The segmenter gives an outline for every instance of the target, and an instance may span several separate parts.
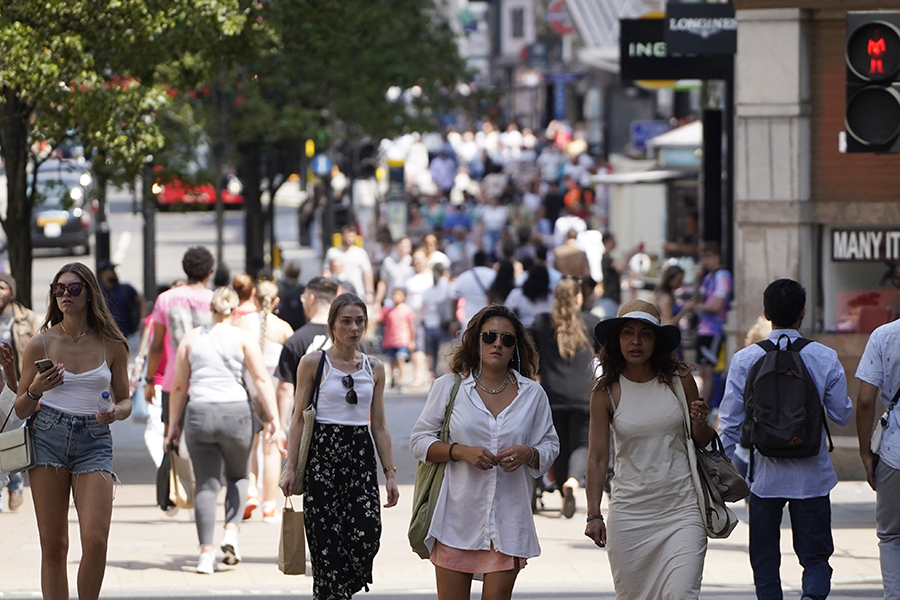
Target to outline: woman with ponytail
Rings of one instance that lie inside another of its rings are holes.
[[[257,340],[262,353],[265,366],[271,377],[277,367],[284,344],[293,333],[291,326],[273,312],[280,302],[277,283],[269,280],[261,280],[255,284],[255,288],[250,296],[255,302],[255,310],[241,316],[237,322],[238,326],[248,331],[253,339]],[[251,459],[248,495],[243,516],[245,520],[250,518],[253,512],[260,504],[259,487],[262,492],[262,506],[263,522],[276,523],[276,500],[280,491],[279,482],[281,467],[281,454],[273,444],[262,444],[263,467],[262,472],[262,485],[260,486],[258,449],[260,438],[258,433],[255,437]],[[250,378],[245,377],[248,392],[254,407],[258,412],[261,400],[257,389]],[[291,406],[279,406],[279,421],[284,428],[290,416]]]
[[[563,515],[570,519],[575,513],[575,491],[583,485],[587,461],[589,418],[589,400],[593,377],[592,360],[599,347],[592,347],[589,334],[600,320],[590,313],[582,311],[583,299],[581,279],[566,275],[557,285],[553,297],[552,312],[538,315],[530,329],[540,357],[539,379],[549,398],[554,424],[560,439],[560,451],[552,469],[552,481],[563,496]]]

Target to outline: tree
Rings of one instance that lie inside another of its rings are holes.
[[[313,138],[327,145],[336,140],[356,141],[368,135],[376,139],[395,135],[407,128],[436,128],[436,116],[451,111],[458,97],[454,92],[458,82],[470,80],[448,24],[440,17],[433,0],[282,0],[253,5],[244,27],[254,33],[232,37],[224,52],[232,68],[228,86],[241,101],[228,105],[229,136],[237,149],[237,168],[245,184],[247,266],[262,265],[264,240],[259,182],[268,182],[268,194],[271,199],[282,182],[298,169],[304,139]],[[385,95],[392,85],[406,89],[418,86],[421,93],[411,104],[390,102]]]
[[[31,255],[30,218],[35,199],[33,187],[29,195],[26,177],[30,161],[38,168],[43,155],[35,151],[39,143],[52,149],[75,134],[90,152],[102,158],[96,166],[102,178],[118,177],[133,181],[147,155],[162,147],[163,140],[156,122],[156,113],[166,105],[168,97],[160,76],[163,72],[188,79],[208,71],[208,64],[196,59],[205,49],[244,29],[244,6],[237,0],[121,0],[115,3],[9,0],[0,13],[0,153],[7,171],[7,210],[0,220],[9,240],[11,270],[18,283],[18,300],[31,306]]]

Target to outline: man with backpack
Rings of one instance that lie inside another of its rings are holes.
[[[797,281],[781,278],[769,284],[764,293],[764,314],[774,327],[767,339],[737,352],[733,357],[719,414],[719,429],[727,455],[733,456],[737,443],[750,447],[749,550],[757,597],[761,600],[781,600],[783,595],[779,571],[781,562],[780,529],[785,504],[790,513],[794,549],[803,568],[802,599],[824,600],[829,594],[832,570],[828,562],[833,550],[829,493],[838,482],[828,455],[830,440],[824,415],[842,426],[848,423],[853,413],[844,373],[835,351],[821,344],[802,339],[798,330],[805,315],[806,291]]]
[[[896,320],[879,327],[871,334],[854,376],[861,381],[857,399],[856,422],[860,454],[870,486],[876,491],[875,515],[885,600],[900,600],[900,432],[900,413],[895,406],[900,396],[900,345],[897,337],[900,332],[900,320]],[[873,438],[874,426],[880,430],[881,438]],[[878,423],[873,419],[877,413],[880,417]]]

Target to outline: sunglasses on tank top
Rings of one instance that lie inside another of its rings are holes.
[[[349,389],[348,390],[345,396],[345,401],[349,404],[354,405],[358,403],[358,396],[354,388],[354,381],[351,375],[345,375],[341,380],[344,387]]]

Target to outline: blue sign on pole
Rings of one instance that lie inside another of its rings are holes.
[[[668,121],[658,120],[652,121],[635,121],[631,123],[631,142],[634,149],[639,152],[645,152],[647,141],[672,129]]]
[[[327,154],[316,154],[312,160],[312,167],[313,171],[316,175],[321,177],[330,174],[332,165],[332,162],[330,158]]]

